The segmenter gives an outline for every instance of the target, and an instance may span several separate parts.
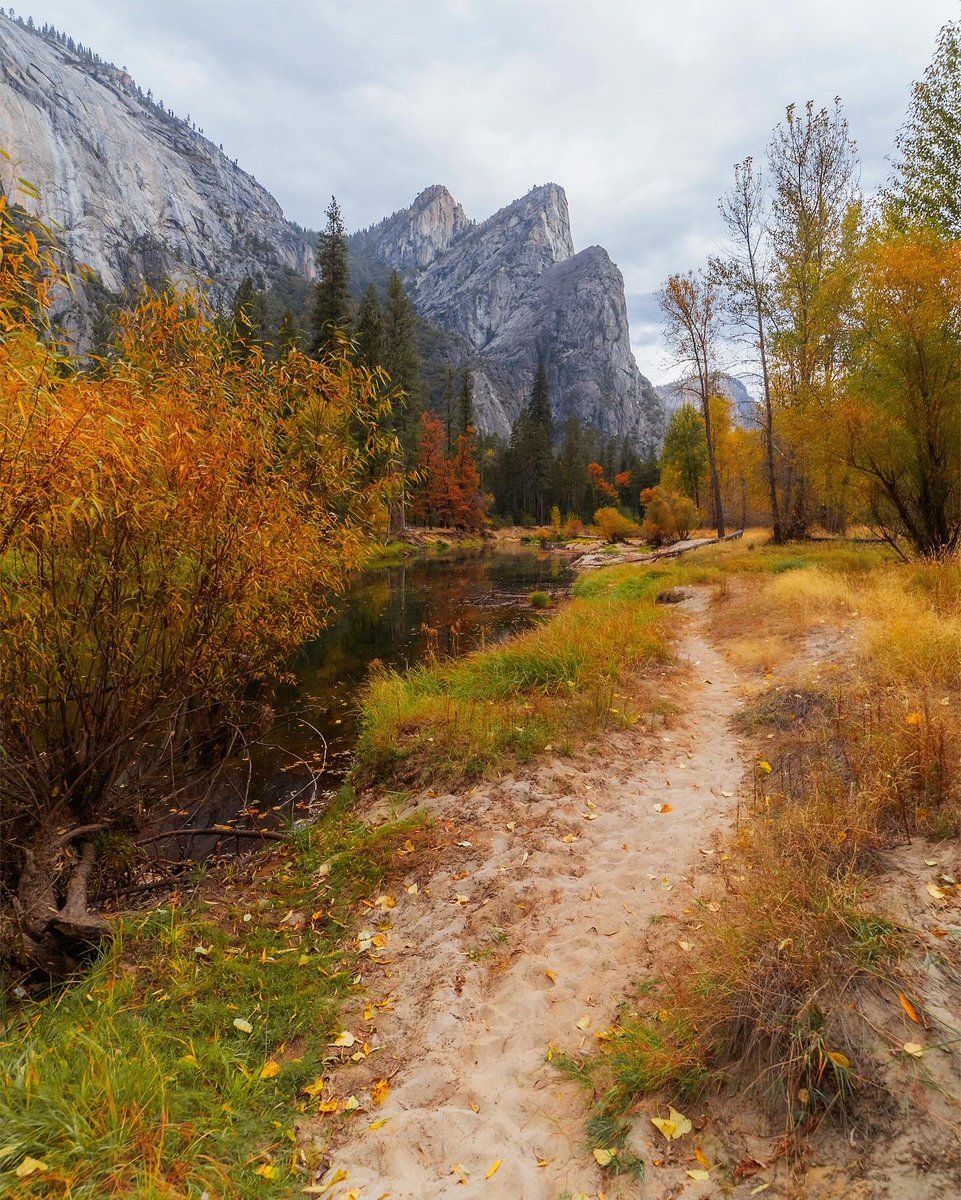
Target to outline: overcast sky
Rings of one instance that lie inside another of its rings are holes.
[[[482,219],[539,183],[555,180],[567,190],[576,248],[603,244],[625,275],[635,351],[642,371],[659,381],[673,373],[661,342],[652,292],[668,273],[700,265],[722,240],[715,202],[729,182],[732,164],[750,153],[760,157],[788,102],[842,100],[861,151],[863,184],[873,188],[886,177],[893,136],[905,113],[911,81],[924,71],[941,24],[960,15],[954,0],[660,0],[142,0],[18,0],[16,11],[53,24],[127,70],[181,116],[189,115],[278,198],[290,219],[318,228],[330,193],[337,196],[349,228],[364,226],[408,204],[425,185],[445,183],[473,218]]]

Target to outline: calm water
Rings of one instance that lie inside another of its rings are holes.
[[[357,694],[375,661],[399,669],[421,662],[431,653],[441,657],[462,654],[528,627],[541,618],[527,600],[532,591],[563,592],[574,579],[566,561],[556,555],[525,550],[499,550],[383,568],[361,576],[339,602],[339,615],[318,639],[305,646],[291,667],[298,682],[281,700],[276,727],[268,740],[270,748],[259,751],[254,768],[261,785],[254,790],[260,807],[282,811],[295,818],[306,814],[319,797],[343,779],[357,736]],[[322,776],[314,783],[313,775],[323,766]]]

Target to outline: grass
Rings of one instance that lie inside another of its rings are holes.
[[[645,670],[670,659],[666,616],[654,603],[659,592],[672,586],[670,571],[643,581],[632,568],[619,567],[587,576],[576,584],[572,601],[559,606],[551,620],[494,648],[451,661],[427,663],[403,673],[385,670],[372,677],[363,695],[361,728],[353,778],[360,785],[418,786],[461,783],[550,749],[559,752],[592,733],[633,724],[644,705],[642,677]]]
[[[421,836],[409,823],[372,829],[351,819],[346,792],[328,816],[264,863],[247,858],[190,904],[170,902],[142,916],[126,918],[115,941],[83,979],[50,999],[25,1004],[4,1019],[0,1053],[0,1196],[136,1199],[286,1197],[306,1182],[306,1160],[294,1144],[293,1123],[312,1103],[302,1089],[323,1074],[325,1062],[343,1052],[330,1049],[342,1001],[354,989],[358,957],[348,945],[357,905],[383,880],[399,841]],[[28,1157],[44,1162],[46,1169],[20,1179],[14,1170]]]
[[[860,1002],[880,993],[900,1013],[898,993],[912,991],[900,964],[912,937],[873,909],[871,878],[887,850],[917,836],[957,838],[959,832],[961,735],[961,571],[957,566],[895,565],[877,549],[835,545],[749,551],[712,548],[679,570],[680,582],[694,570],[714,586],[713,628],[740,666],[755,652],[758,668],[773,673],[740,716],[741,730],[758,739],[753,804],[732,845],[717,897],[701,912],[696,951],[678,963],[674,978],[631,1003],[602,1052],[567,1070],[589,1083],[594,1100],[588,1129],[625,1139],[639,1098],[663,1094],[677,1103],[721,1082],[753,1093],[792,1136],[830,1117],[847,1121],[863,1093],[882,1094],[884,1084],[871,1052],[876,1034]],[[818,662],[792,662],[807,635],[838,639]],[[641,579],[616,585],[645,593],[652,583]],[[764,575],[747,586],[736,576]]]

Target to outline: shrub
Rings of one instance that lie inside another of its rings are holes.
[[[530,604],[533,608],[544,609],[551,607],[552,602],[550,594],[545,591],[538,590],[531,593],[529,597]]]
[[[583,521],[579,518],[575,516],[568,517],[563,527],[563,534],[566,539],[571,539],[579,537],[583,535],[585,531],[585,526]]]
[[[697,523],[699,514],[695,504],[687,497],[659,487],[644,490],[641,494],[641,500],[645,508],[645,518],[641,528],[642,535],[655,547],[685,539]]]
[[[606,541],[612,544],[622,542],[628,537],[638,535],[642,532],[636,524],[613,507],[605,507],[597,510],[594,515],[594,519]]]

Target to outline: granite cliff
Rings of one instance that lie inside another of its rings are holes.
[[[45,218],[60,227],[62,241],[76,259],[93,269],[105,289],[113,294],[165,277],[187,282],[200,282],[229,295],[247,274],[264,284],[287,271],[310,276],[314,270],[311,245],[305,233],[284,219],[280,205],[262,186],[191,125],[159,107],[121,68],[86,57],[0,14],[0,147],[11,157],[0,160],[0,183],[12,198],[39,208]],[[33,203],[16,185],[22,176],[39,190],[41,201]]]

